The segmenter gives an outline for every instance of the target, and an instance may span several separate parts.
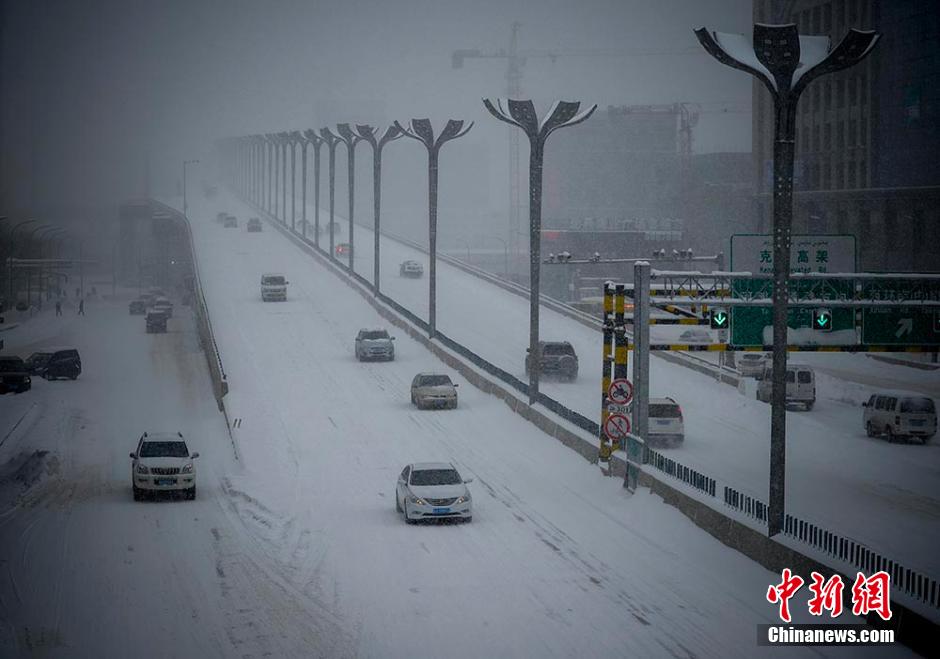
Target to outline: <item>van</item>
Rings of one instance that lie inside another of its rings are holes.
[[[650,398],[648,406],[648,433],[647,442],[653,446],[676,446],[684,441],[684,422],[681,408],[675,400],[669,397],[663,398]]]
[[[902,396],[886,394],[872,394],[868,401],[863,403],[863,424],[869,437],[884,435],[890,443],[903,439],[919,438],[924,445],[937,433],[937,417],[935,403],[930,397]]]
[[[81,374],[82,370],[81,360],[78,351],[74,348],[51,348],[44,351],[52,353],[51,355],[41,368],[37,370],[37,374],[48,380],[63,378],[74,380]]]
[[[794,364],[787,365],[786,384],[786,405],[802,405],[806,411],[812,410],[816,399],[815,382],[815,374],[812,368],[805,365]],[[757,400],[771,403],[772,387],[772,368],[769,362],[763,372],[756,377],[758,384],[756,395]]]

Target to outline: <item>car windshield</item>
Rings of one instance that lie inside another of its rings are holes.
[[[36,363],[41,363],[47,361],[51,357],[52,353],[45,353],[37,352],[29,356],[26,362],[31,364]]]
[[[574,350],[570,345],[564,344],[547,344],[543,346],[542,353],[545,355],[574,355]]]
[[[142,445],[139,457],[143,458],[152,457],[188,457],[189,453],[185,441],[147,441]]]
[[[411,475],[410,484],[420,486],[449,485],[459,484],[462,482],[457,471],[453,469],[425,469],[413,471]]]
[[[935,413],[935,408],[933,400],[929,398],[910,398],[901,400],[900,411],[902,413]]]
[[[812,374],[808,371],[799,371],[797,374],[797,380],[799,383],[806,384],[812,382]]]
[[[284,285],[285,281],[284,276],[267,276],[263,278],[262,283],[266,285]]]
[[[679,407],[674,404],[650,404],[648,414],[649,418],[681,418],[681,412]]]
[[[389,337],[387,331],[383,330],[377,330],[373,331],[365,331],[361,333],[361,338],[367,340],[375,340],[388,339]]]
[[[763,359],[763,355],[757,354],[747,354],[742,357],[742,359],[751,361],[755,361]]]
[[[440,386],[451,385],[452,383],[450,379],[447,375],[430,375],[428,376],[424,376],[419,379],[419,386]]]

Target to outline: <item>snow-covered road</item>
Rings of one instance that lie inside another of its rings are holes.
[[[817,387],[818,402],[811,412],[788,411],[787,494],[789,512],[854,538],[903,563],[931,575],[940,575],[940,558],[935,550],[940,541],[940,499],[936,486],[940,473],[940,439],[926,446],[892,444],[865,436],[860,405],[875,390],[901,390],[938,391],[939,374],[871,361],[860,355],[793,353],[789,359],[821,367]],[[666,454],[763,501],[768,497],[770,406],[701,374],[655,358],[651,362],[651,395],[673,397],[682,407],[685,423],[685,443]],[[528,301],[439,260],[437,318],[439,330],[525,381],[524,357],[528,342]],[[541,313],[541,336],[547,340],[570,340],[580,358],[580,375],[577,383],[542,382],[543,392],[590,418],[599,418],[600,358],[600,333],[543,306]],[[381,272],[382,291],[421,317],[427,318],[428,280],[401,278],[397,267],[408,258],[427,263],[426,254],[383,236]],[[370,281],[373,275],[373,233],[360,225],[355,226],[355,271]],[[860,384],[827,375],[826,365],[848,371],[867,384]],[[242,218],[255,213],[229,197],[221,204]],[[348,240],[347,222],[338,216],[342,229],[335,237],[336,244]],[[888,379],[881,387],[876,386],[879,371]],[[321,225],[328,223],[328,215],[321,210]],[[322,235],[321,245],[328,245],[328,235]]]

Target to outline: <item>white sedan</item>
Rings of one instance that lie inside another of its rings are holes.
[[[405,467],[399,477],[396,490],[396,510],[404,516],[405,521],[409,524],[421,519],[457,519],[467,522],[472,521],[472,499],[467,485],[472,479],[463,480],[454,466],[449,463],[414,463]]]
[[[194,460],[199,457],[199,452],[191,454],[181,433],[145,433],[139,439],[137,450],[129,455],[132,460],[132,471],[131,475],[134,500],[139,501],[145,493],[154,494],[161,492],[184,492],[187,499],[195,499],[196,489]]]

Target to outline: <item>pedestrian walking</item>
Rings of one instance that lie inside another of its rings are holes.
[[[56,316],[61,316],[62,314],[62,306],[61,301],[57,300],[55,306]]]
[[[85,315],[84,306],[84,299],[80,299],[79,304],[78,311],[78,315]]]

